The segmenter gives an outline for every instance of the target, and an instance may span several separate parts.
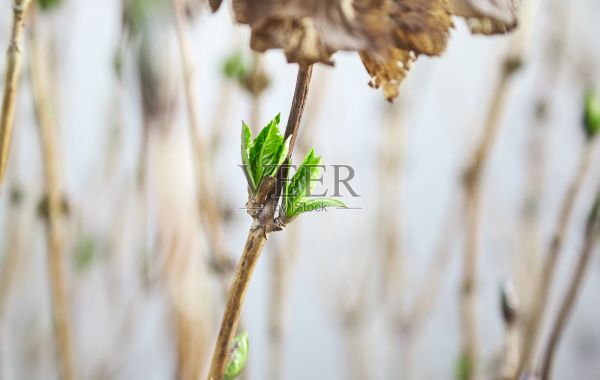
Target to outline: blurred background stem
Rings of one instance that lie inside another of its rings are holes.
[[[576,304],[584,277],[587,270],[593,253],[600,239],[600,187],[598,187],[596,200],[592,206],[585,229],[584,236],[584,243],[579,255],[574,271],[569,281],[568,287],[561,301],[557,316],[552,326],[548,342],[543,357],[541,371],[541,380],[550,380],[552,376],[552,369],[557,348],[566,326]]]
[[[467,379],[475,379],[478,368],[478,306],[478,279],[480,255],[479,244],[481,221],[481,178],[490,153],[494,145],[500,126],[500,120],[508,93],[509,84],[515,70],[510,66],[514,63],[509,59],[505,61],[501,71],[501,76],[493,93],[492,99],[486,119],[484,132],[464,177],[464,186],[465,246],[463,262],[461,311],[462,351],[462,356],[468,370]]]
[[[13,15],[12,25],[9,45],[7,51],[7,62],[4,80],[4,86],[2,108],[0,115],[0,191],[3,181],[8,161],[13,129],[15,108],[15,104],[17,99],[17,91],[21,72],[23,47],[22,44],[22,39],[25,17],[31,0],[14,0],[12,5]]]
[[[55,105],[52,100],[54,96],[50,93],[49,82],[48,63],[50,59],[37,35],[35,17],[31,17],[30,42],[32,54],[30,66],[31,70],[31,82],[36,115],[39,126],[39,133],[42,152],[46,192],[45,208],[48,256],[48,276],[50,283],[55,335],[61,378],[65,380],[72,380],[76,379],[74,357],[72,343],[72,328],[69,315],[70,311],[67,291],[64,253],[65,249],[64,238],[65,229],[64,223],[65,205],[60,180],[60,166],[58,154],[58,129],[56,123]]]
[[[510,83],[523,64],[530,42],[532,26],[536,16],[538,4],[536,0],[529,0],[521,7],[521,23],[526,26],[520,29],[511,38],[508,50],[500,68],[500,77],[493,92],[484,124],[484,132],[464,175],[465,248],[463,261],[461,309],[462,355],[464,363],[466,380],[472,379],[478,376],[478,357],[479,353],[478,342],[479,309],[478,294],[479,290],[478,281],[480,262],[480,251],[479,244],[481,223],[482,179],[488,159],[497,139],[501,124],[501,120],[509,93]]]
[[[557,219],[551,242],[544,257],[543,267],[539,277],[536,282],[536,290],[533,299],[532,311],[526,326],[525,330],[523,354],[520,365],[520,372],[525,371],[530,366],[535,352],[540,330],[554,278],[557,265],[564,241],[565,241],[568,228],[577,197],[583,185],[586,174],[591,163],[594,151],[594,145],[589,142],[584,146],[584,151],[577,166],[575,174],[568,188],[562,203]]]
[[[212,185],[214,178],[204,135],[199,126],[199,118],[197,113],[198,103],[194,88],[195,84],[193,66],[191,59],[191,49],[185,23],[183,5],[181,0],[172,0],[183,74],[187,113],[190,138],[192,146],[193,163],[196,179],[198,183],[198,204],[211,249],[214,260],[214,264],[219,272],[228,272],[231,268],[231,264],[224,241],[224,235],[222,229],[223,224],[218,206],[215,190]]]

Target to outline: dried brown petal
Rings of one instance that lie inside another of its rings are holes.
[[[233,8],[237,22],[250,25],[252,31],[251,44],[254,50],[263,51],[273,48],[283,48],[289,61],[305,64],[317,62],[331,63],[331,55],[338,50],[376,50],[389,44],[393,22],[389,15],[393,5],[393,0],[233,0]]]
[[[404,50],[396,48],[390,48],[383,57],[373,57],[369,52],[360,52],[360,56],[367,71],[371,77],[369,84],[371,87],[383,89],[385,99],[391,102],[398,96],[400,85],[418,56],[412,51]]]
[[[398,47],[409,49],[421,54],[432,55],[439,55],[444,51],[449,37],[449,32],[453,25],[452,18],[447,0],[395,0],[395,8],[392,15],[394,23],[394,33],[398,41]]]
[[[257,51],[263,52],[271,48],[282,48],[289,62],[295,62],[305,65],[317,62],[331,64],[331,55],[334,52],[324,45],[311,19],[305,18],[300,20],[288,19],[270,19],[265,21],[262,26],[253,29],[251,40],[251,48]]]
[[[209,5],[212,11],[212,12],[216,12],[219,8],[223,0],[209,0]]]
[[[450,0],[451,9],[454,14],[465,18],[472,32],[488,35],[508,32],[516,28],[518,24],[519,0]]]
[[[486,34],[501,33],[514,28],[517,23],[518,0],[232,0],[236,21],[250,25],[252,33],[251,47],[260,52],[274,48],[283,49],[288,61],[305,65],[319,62],[331,64],[331,54],[341,50],[359,51],[367,70],[372,75],[372,86],[383,88],[386,99],[391,100],[397,96],[400,83],[418,54],[439,55],[445,50],[453,23],[452,17],[456,15],[466,17],[473,32]],[[214,3],[218,4],[220,0],[210,0]]]

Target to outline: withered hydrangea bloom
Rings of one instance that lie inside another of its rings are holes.
[[[274,48],[283,49],[288,61],[306,65],[319,62],[331,65],[331,55],[339,50],[357,51],[371,77],[371,86],[383,89],[385,98],[391,101],[397,96],[399,85],[420,53],[431,56],[440,55],[445,49],[453,23],[453,15],[466,18],[472,32],[489,35],[508,32],[515,28],[518,22],[518,0],[232,0],[236,20],[251,27],[251,48],[261,52]],[[208,0],[214,12],[218,9],[223,0]]]

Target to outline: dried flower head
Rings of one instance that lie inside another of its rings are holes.
[[[370,85],[377,88],[381,87],[387,100],[393,100],[397,95],[400,84],[418,55],[423,54],[433,56],[440,55],[445,49],[453,23],[453,16],[460,16],[466,19],[472,32],[489,35],[508,32],[516,27],[518,20],[518,0],[232,0],[236,21],[251,26],[251,47],[259,52],[275,48],[283,49],[288,61],[306,65],[318,62],[332,65],[332,55],[339,50],[358,51],[372,79]],[[213,12],[218,9],[223,0],[209,0]]]

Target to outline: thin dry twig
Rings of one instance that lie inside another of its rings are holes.
[[[7,166],[13,129],[15,106],[22,62],[22,37],[24,26],[24,20],[31,0],[14,0],[12,5],[13,11],[13,19],[9,46],[7,50],[7,63],[5,75],[2,109],[0,116],[0,185],[1,187]]]
[[[405,108],[403,99],[397,104],[386,104],[385,108],[379,161],[381,166],[378,174],[379,178],[379,187],[378,222],[376,226],[376,231],[381,242],[382,255],[381,260],[381,282],[382,299],[387,300],[392,292],[395,299],[403,300],[402,291],[405,287],[405,257],[402,247],[402,232],[401,227],[403,223],[401,211],[402,187],[401,181],[404,151],[405,129],[401,113]]]
[[[540,228],[539,224],[540,214],[539,208],[542,195],[545,163],[545,146],[547,134],[545,128],[547,108],[550,101],[549,97],[543,96],[536,103],[536,119],[528,129],[528,143],[526,164],[527,168],[526,173],[527,182],[524,191],[524,195],[521,207],[518,232],[519,248],[515,253],[516,286],[519,293],[519,297],[525,305],[531,304],[532,293],[530,283],[531,274],[537,275],[540,262]],[[526,320],[528,310],[526,309],[521,312],[524,320]]]
[[[494,92],[490,108],[486,120],[484,133],[473,158],[464,177],[464,189],[465,239],[464,262],[462,285],[461,312],[461,326],[463,337],[463,354],[469,370],[468,378],[471,379],[477,371],[477,327],[478,323],[477,302],[477,276],[479,265],[479,237],[481,198],[481,177],[500,127],[500,119],[508,93],[509,84],[515,70],[512,66],[512,61],[507,60],[502,71],[502,75]]]
[[[505,105],[511,80],[521,67],[530,41],[531,27],[537,8],[537,1],[529,0],[522,11],[522,27],[512,39],[508,51],[501,68],[501,75],[494,91],[486,118],[484,132],[469,166],[464,174],[464,190],[465,244],[462,280],[461,315],[462,349],[467,371],[466,378],[471,379],[477,374],[478,336],[477,276],[479,264],[479,233],[481,209],[481,178],[490,153],[494,145],[500,126],[500,121]]]
[[[502,364],[499,376],[499,380],[510,380],[514,377],[518,370],[519,354],[520,347],[518,322],[519,318],[519,301],[514,287],[511,282],[506,282],[501,289],[501,308],[503,320],[505,326],[504,339],[504,344],[502,356]]]
[[[444,279],[447,275],[454,250],[452,246],[458,232],[457,214],[456,205],[453,205],[451,210],[446,213],[446,219],[435,246],[435,250],[429,263],[427,271],[419,285],[412,302],[409,306],[405,317],[401,321],[400,332],[403,336],[404,351],[403,365],[404,379],[408,380],[414,377],[413,364],[416,347],[419,342],[419,338],[425,329],[433,314],[433,310],[438,302]]]
[[[558,314],[551,329],[549,340],[546,347],[542,363],[541,380],[549,380],[551,377],[551,373],[554,361],[555,353],[566,326],[575,306],[586,271],[594,250],[600,239],[600,187],[597,193],[597,198],[589,217],[584,234],[585,238],[584,244],[580,252],[578,260],[567,290],[563,297]]]
[[[215,192],[211,185],[212,174],[205,139],[199,125],[199,119],[197,111],[198,103],[194,88],[194,77],[189,38],[186,32],[182,0],[172,0],[174,10],[177,33],[184,78],[184,82],[190,137],[194,162],[195,175],[198,182],[198,203],[211,248],[216,267],[220,270],[226,270],[231,266],[225,244],[221,217]]]
[[[30,40],[32,53],[31,66],[31,83],[37,120],[38,120],[47,195],[47,213],[46,226],[49,260],[48,273],[53,304],[54,324],[56,342],[61,371],[61,378],[67,380],[75,380],[75,369],[68,299],[64,268],[64,248],[63,201],[59,175],[60,168],[57,149],[57,128],[53,112],[54,107],[48,85],[47,61],[33,25],[31,29]]]
[[[593,157],[593,144],[588,143],[585,147],[585,150],[580,159],[575,176],[570,183],[563,201],[558,217],[556,227],[553,234],[552,240],[545,257],[542,270],[536,286],[534,301],[529,319],[526,323],[523,352],[519,368],[520,374],[530,366],[534,355],[544,313],[546,309],[548,299],[555,274],[557,264],[566,235],[568,226],[576,200],[582,186]]]
[[[253,273],[271,228],[255,218],[249,231],[240,261],[237,265],[233,281],[229,292],[221,325],[214,351],[208,378],[210,380],[222,380],[229,355],[229,350],[240,320],[242,306]],[[308,88],[312,72],[312,65],[307,66],[299,66],[295,90],[284,138],[290,138],[288,157],[288,161],[291,156],[299,128],[308,93]],[[288,166],[283,164],[277,178],[286,178]],[[272,202],[274,203],[270,209],[274,212],[280,193],[279,187],[277,193]]]
[[[0,323],[4,321],[7,305],[9,301],[11,291],[22,259],[24,231],[23,220],[25,218],[24,211],[22,187],[17,179],[11,180],[12,184],[10,191],[10,202],[6,219],[11,222],[6,223],[6,244],[4,257],[0,267]]]

